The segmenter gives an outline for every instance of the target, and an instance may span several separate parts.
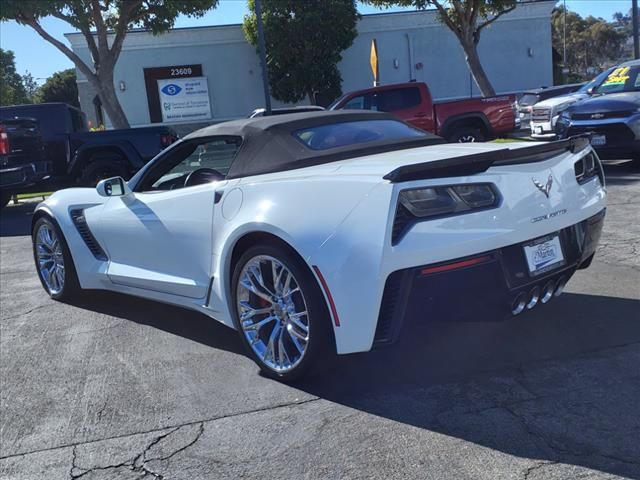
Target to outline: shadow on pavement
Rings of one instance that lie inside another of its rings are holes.
[[[640,351],[625,346],[640,342],[640,301],[578,294],[565,294],[550,305],[511,322],[491,323],[432,323],[405,329],[399,343],[387,350],[342,357],[330,374],[295,386],[313,395],[384,418],[458,438],[520,457],[577,465],[609,473],[640,479]]]
[[[150,326],[166,332],[186,338],[214,348],[237,353],[243,353],[243,348],[235,331],[197,312],[152,301],[113,292],[101,291],[87,291],[71,303],[76,307]]]
[[[318,397],[367,413],[470,442],[516,456],[585,467],[607,473],[640,479],[640,402],[640,353],[630,345],[640,344],[640,300],[566,293],[551,304],[508,322],[428,322],[417,313],[405,327],[397,344],[385,350],[341,357],[327,374],[297,383],[295,387]],[[215,348],[238,353],[243,351],[236,332],[195,312],[109,292],[91,292],[74,304],[79,307],[151,326]]]
[[[20,203],[17,205],[12,205],[5,207],[0,210],[0,237],[17,236],[29,236],[31,228],[31,218],[34,210],[38,202],[31,201],[31,202]]]

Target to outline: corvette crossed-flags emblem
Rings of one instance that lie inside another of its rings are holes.
[[[532,181],[537,188],[543,193],[544,193],[547,198],[549,198],[551,189],[553,182],[553,178],[551,174],[550,174],[547,181],[546,185],[543,184],[534,178],[532,178]]]

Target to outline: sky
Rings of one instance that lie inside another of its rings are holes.
[[[43,83],[49,75],[57,71],[73,67],[72,62],[63,54],[43,39],[29,27],[19,25],[14,22],[1,22],[0,27],[0,48],[7,50],[11,50],[15,53],[17,71],[21,74],[29,71],[38,83]],[[241,23],[246,10],[246,0],[220,0],[219,6],[202,17],[197,19],[182,17],[178,17],[175,27],[183,27],[230,24]],[[631,7],[631,0],[566,0],[567,8],[578,13],[582,16],[591,15],[609,20],[616,11],[627,13]],[[42,19],[42,25],[50,34],[59,39],[64,39],[63,34],[73,31],[71,27],[63,21],[53,18]],[[383,11],[370,6],[359,3],[358,10],[361,14],[378,13]],[[400,11],[401,7],[386,11]]]

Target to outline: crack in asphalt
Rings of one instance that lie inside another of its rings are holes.
[[[43,304],[45,305],[40,305],[32,308],[25,312],[17,314],[7,317],[2,318],[3,321],[10,320],[21,317],[22,316],[27,315],[35,311],[49,306],[49,304]]]
[[[146,467],[146,453],[154,446],[183,427],[176,427],[165,433],[158,436],[153,440],[137,455],[121,463],[100,466],[96,466],[89,468],[83,468],[76,465],[77,459],[76,446],[73,447],[72,468],[70,472],[70,476],[71,480],[75,480],[96,471],[115,470],[122,468],[126,468],[135,472],[141,473],[145,475],[149,474],[158,479],[162,480],[163,476],[151,470]],[[168,459],[175,454],[193,445],[199,438],[204,429],[203,423],[200,423],[200,433],[195,440],[191,442],[187,445],[180,448],[168,456]],[[75,470],[83,470],[79,473],[74,473]]]
[[[62,328],[47,330],[44,333],[48,335],[47,339],[53,336],[58,338],[73,337],[81,335],[92,334],[116,328],[123,325],[128,322],[125,319],[108,326],[96,328],[88,330],[83,330],[78,332],[60,333],[55,333],[66,328]],[[0,344],[18,338],[25,338],[18,334],[13,334],[11,335],[3,335],[0,340]],[[41,343],[46,339],[40,338],[37,343]]]
[[[553,454],[580,458],[589,457],[587,458],[598,457],[612,461],[622,463],[629,465],[640,465],[639,461],[624,459],[613,455],[598,453],[581,451],[577,451],[564,447],[558,446],[541,434],[531,429],[524,417],[519,414],[508,405],[503,405],[502,408],[514,417],[521,425],[528,435],[543,442]],[[529,471],[525,473],[525,479],[534,470],[543,466],[539,465],[537,467],[526,469]],[[560,463],[560,459],[544,462],[544,465],[554,464]]]
[[[78,465],[77,451],[77,447],[74,446],[72,453],[72,464],[70,472],[70,476],[71,480],[75,480],[96,471],[116,470],[121,468],[125,468],[131,471],[142,474],[145,476],[150,475],[154,478],[160,480],[164,480],[164,475],[151,469],[148,465],[149,462],[160,462],[168,460],[180,453],[195,445],[204,433],[204,422],[200,422],[199,427],[195,436],[191,441],[173,451],[169,454],[161,457],[153,458],[147,458],[148,452],[155,446],[159,444],[184,427],[184,425],[173,429],[154,438],[141,452],[125,461],[115,464],[96,466],[89,468],[84,468]],[[78,469],[81,472],[77,473]]]
[[[39,449],[8,455],[0,456],[0,460],[26,456],[32,454],[56,450],[90,444],[96,443],[108,440],[131,437],[131,436],[148,434],[169,429],[174,431],[186,426],[210,423],[225,419],[283,408],[298,406],[318,401],[323,399],[316,397],[310,399],[280,404],[266,407],[223,415],[206,419],[188,422],[181,424],[152,429],[139,432],[135,432],[111,436],[83,442],[77,442]],[[156,440],[161,440],[162,438]]]

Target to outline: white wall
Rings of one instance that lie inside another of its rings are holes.
[[[245,116],[255,108],[263,106],[261,72],[255,48],[245,41],[240,25],[176,29],[158,37],[146,32],[135,31],[128,34],[115,71],[115,84],[125,81],[126,89],[117,93],[132,126],[148,125],[150,121],[142,68],[189,64],[202,64],[203,75],[208,77],[213,122]],[[371,39],[377,38],[381,81],[387,83],[409,81],[412,64],[414,78],[428,83],[436,99],[467,97],[478,93],[464,61],[463,51],[453,33],[439,23],[433,11],[364,15],[358,25],[359,36],[345,53],[339,67],[343,77],[343,92],[363,88],[372,85],[369,57]],[[497,92],[511,92],[553,83],[550,16],[555,0],[521,5],[483,31],[479,50],[483,65]],[[94,118],[92,100],[94,94],[81,73],[77,71],[82,108],[90,118]],[[89,63],[90,56],[81,34],[68,34],[73,50]],[[413,46],[413,61],[409,64],[409,37]],[[422,69],[414,68],[417,63],[424,65]],[[282,105],[274,99],[274,106]]]

